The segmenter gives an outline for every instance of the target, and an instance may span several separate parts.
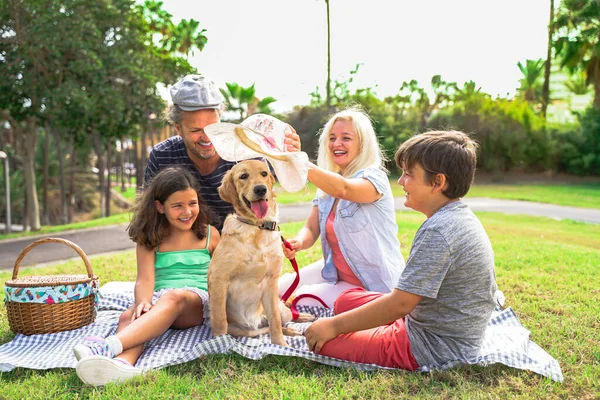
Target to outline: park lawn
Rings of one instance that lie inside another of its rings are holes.
[[[119,188],[119,193],[126,199],[132,203],[135,202],[137,193],[137,188],[134,186],[130,186],[126,188],[125,192],[121,192]]]
[[[586,184],[560,185],[548,184],[477,184],[472,187],[467,197],[486,197],[511,200],[520,200],[586,208],[593,208],[600,209],[600,183],[588,183]]]
[[[130,215],[129,211],[124,213],[114,214],[109,217],[92,219],[90,220],[72,223],[63,225],[43,226],[40,231],[15,232],[8,234],[0,234],[0,240],[17,238],[29,236],[42,235],[46,235],[52,233],[100,227],[105,226],[124,224],[130,222]]]
[[[151,372],[147,376],[125,384],[96,389],[84,386],[71,369],[40,371],[20,369],[0,374],[0,392],[4,398],[208,398],[236,398],[243,399],[266,398],[469,398],[596,398],[600,392],[599,380],[600,372],[600,309],[598,299],[600,295],[600,226],[569,221],[556,221],[547,218],[507,215],[496,213],[477,213],[491,238],[496,257],[497,282],[507,297],[507,305],[514,309],[526,328],[531,331],[531,339],[559,361],[565,378],[564,384],[557,383],[533,373],[498,365],[484,367],[476,366],[424,374],[399,371],[362,372],[331,367],[297,358],[270,356],[256,362],[237,355],[211,356],[189,363]],[[135,279],[135,260],[133,251],[91,258],[93,268],[103,282]],[[414,212],[397,212],[402,253],[407,257],[411,240],[425,217]],[[72,261],[39,269],[24,268],[19,275],[67,273],[80,268]],[[9,331],[4,307],[0,307],[0,343],[8,342],[14,336]],[[307,251],[299,254],[298,261],[301,267],[319,258],[320,252],[318,244]],[[283,224],[283,234],[289,238],[301,227],[302,223]],[[0,272],[0,284],[10,277],[10,272]],[[292,270],[286,261],[285,272]]]
[[[565,185],[543,184],[482,184],[473,184],[466,197],[485,197],[510,200],[520,200],[576,207],[600,209],[600,183],[579,184]],[[310,202],[316,194],[316,189],[310,181],[302,191],[291,193],[279,190],[277,194],[277,199],[280,204],[291,204],[301,202]],[[395,178],[391,178],[390,182],[394,197],[402,197],[406,194]]]
[[[600,209],[600,183],[594,184],[559,185],[535,184],[520,185],[514,184],[477,184],[472,187],[467,197],[486,197],[511,200],[522,200],[577,207]],[[122,213],[105,219],[100,218],[66,225],[46,226],[39,232],[17,232],[9,234],[0,234],[0,240],[27,236],[60,232],[73,229],[81,229],[111,225],[129,222],[130,213]],[[305,188],[295,193],[285,192],[278,184],[276,187],[278,204],[291,204],[311,202],[316,194],[316,188],[312,183],[308,182]],[[404,191],[392,177],[390,181],[394,197],[404,197]],[[122,195],[132,202],[135,201],[136,189],[130,186]]]

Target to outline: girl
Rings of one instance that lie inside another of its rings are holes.
[[[121,315],[115,335],[106,338],[90,337],[87,343],[76,345],[73,350],[78,361],[76,372],[83,382],[96,386],[129,379],[141,374],[142,370],[133,366],[143,351],[144,343],[162,334],[169,328],[184,329],[202,324],[206,317],[208,300],[207,275],[211,255],[221,238],[215,227],[209,225],[209,211],[201,198],[198,183],[187,170],[172,167],[160,171],[136,203],[128,230],[130,238],[137,243],[137,275],[133,305]]]
[[[319,139],[318,165],[309,165],[308,178],[319,190],[313,202],[313,208],[305,225],[293,239],[289,240],[293,250],[283,249],[287,258],[294,258],[296,251],[309,249],[321,235],[323,259],[300,270],[300,283],[296,295],[307,293],[317,295],[330,307],[344,290],[357,287],[379,292],[390,292],[394,287],[404,267],[404,260],[400,252],[400,244],[397,238],[398,229],[395,217],[393,193],[383,164],[385,160],[369,117],[357,109],[348,109],[335,114],[326,124]],[[284,274],[280,280],[279,292],[280,298],[295,278],[295,274]],[[314,300],[302,299],[299,304],[320,305]]]

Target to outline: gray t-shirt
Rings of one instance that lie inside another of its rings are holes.
[[[490,315],[494,308],[494,296],[497,288],[495,280],[494,256],[490,241],[482,225],[466,204],[459,201],[444,206],[422,224],[416,234],[405,268],[395,288],[422,296],[422,300],[406,317],[406,327],[413,355],[420,366],[441,366],[450,361],[472,362],[477,356]]]

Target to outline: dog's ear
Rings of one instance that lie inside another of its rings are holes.
[[[232,170],[229,170],[223,178],[222,182],[218,190],[219,195],[221,199],[232,204],[234,204],[237,197],[237,192],[233,180],[233,175]]]
[[[275,182],[275,179],[273,175],[274,174],[268,173],[268,177],[270,184],[270,188],[272,188]]]

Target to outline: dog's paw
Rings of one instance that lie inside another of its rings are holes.
[[[286,307],[291,308],[292,304],[294,300],[297,296],[296,292],[293,292],[285,302]]]
[[[306,313],[299,313],[298,318],[293,321],[294,322],[302,323],[305,322],[311,322],[315,320],[316,318],[314,315]]]
[[[227,334],[227,329],[214,329],[213,327],[212,332],[213,337],[221,336]]]
[[[290,327],[283,327],[283,334],[287,336],[301,336],[303,335],[302,332],[294,328]]]
[[[274,344],[276,344],[285,347],[290,347],[287,343],[283,338],[280,339],[272,338],[271,342]]]

